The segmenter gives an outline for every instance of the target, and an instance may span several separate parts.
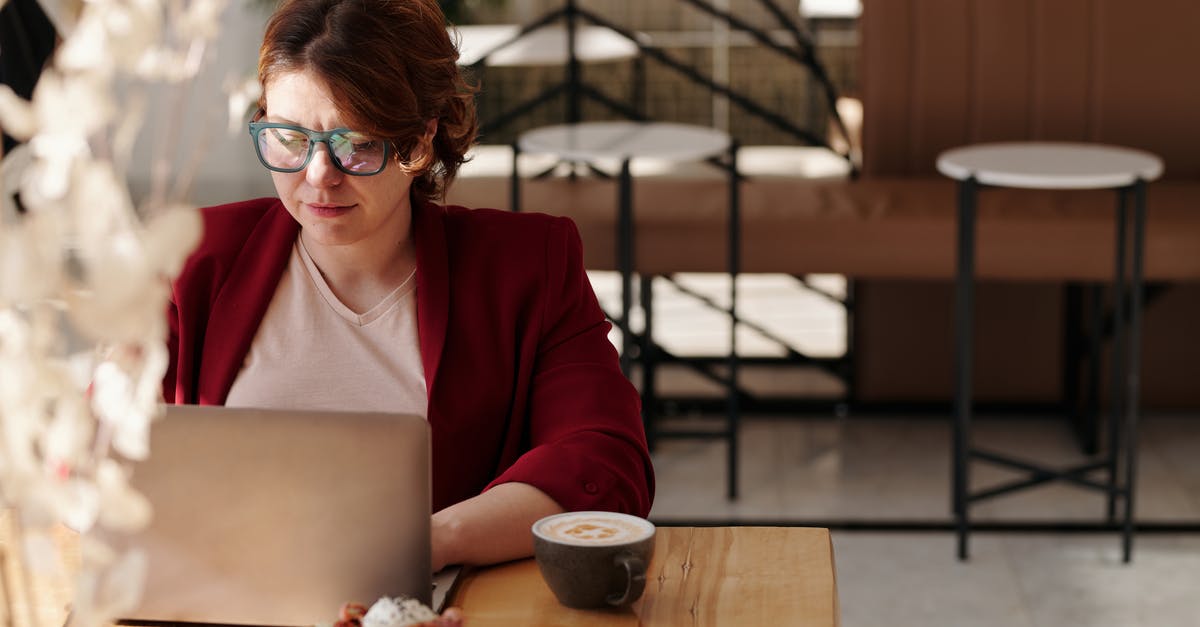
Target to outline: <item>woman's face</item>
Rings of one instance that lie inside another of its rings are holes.
[[[407,238],[411,220],[409,193],[412,177],[400,169],[391,157],[382,171],[370,176],[347,175],[335,167],[325,144],[316,144],[309,164],[301,171],[293,173],[270,172],[278,195],[289,212],[300,224],[307,244],[323,246],[350,246],[366,242],[372,238],[385,238],[400,241]],[[311,130],[324,131],[346,126],[333,97],[323,81],[309,71],[295,71],[276,75],[265,86],[265,115],[262,121],[294,124]]]

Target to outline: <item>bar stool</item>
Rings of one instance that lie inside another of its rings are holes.
[[[1142,279],[1146,184],[1160,177],[1164,166],[1158,157],[1139,150],[1094,144],[1068,143],[1018,142],[968,146],[946,151],[937,158],[937,171],[958,181],[958,244],[955,312],[956,326],[955,419],[953,433],[953,506],[956,522],[959,560],[966,560],[969,526],[968,507],[971,503],[1058,480],[1107,493],[1112,517],[1115,499],[1122,498],[1122,545],[1124,562],[1131,559],[1141,354]],[[977,193],[988,186],[1053,190],[1113,189],[1117,191],[1111,410],[1110,449],[1104,459],[1065,469],[1056,469],[971,446],[970,437],[972,402],[974,276]],[[1028,473],[1030,477],[971,493],[969,481],[969,464],[973,459]],[[1086,475],[1097,470],[1107,470],[1105,481],[1095,481]],[[1128,233],[1128,197],[1133,196],[1132,233]],[[1127,307],[1130,315],[1127,327],[1123,318]]]
[[[737,457],[740,408],[738,404],[738,358],[736,350],[736,290],[740,261],[740,239],[739,190],[737,168],[737,145],[727,133],[710,128],[683,124],[655,122],[586,122],[542,127],[522,133],[514,147],[511,206],[515,211],[520,209],[520,179],[516,171],[520,152],[546,154],[568,161],[587,164],[595,169],[604,162],[619,164],[617,214],[617,264],[621,279],[621,310],[619,316],[609,316],[622,333],[621,368],[629,376],[636,348],[643,367],[642,401],[644,421],[651,446],[658,437],[725,438],[728,445],[728,498],[737,497]],[[636,268],[634,256],[635,228],[630,162],[635,159],[652,159],[671,162],[701,161],[725,156],[729,179],[729,213],[727,270],[731,277],[729,316],[731,328],[731,341],[728,361],[726,425],[724,431],[665,431],[657,429],[654,415],[654,354],[657,349],[652,337],[651,312],[647,302],[651,291],[649,277],[642,277],[642,299],[645,327],[640,337],[635,336],[629,324],[633,301],[632,278]]]

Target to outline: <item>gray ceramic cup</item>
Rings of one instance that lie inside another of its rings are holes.
[[[639,517],[609,512],[570,512],[542,518],[532,526],[535,557],[543,578],[560,602],[567,607],[582,609],[625,606],[634,602],[643,594],[647,567],[654,550],[655,528],[653,524]]]

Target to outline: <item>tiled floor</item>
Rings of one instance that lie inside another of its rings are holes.
[[[956,560],[954,534],[942,531],[875,532],[835,530],[833,534],[843,626],[850,627],[1034,626],[1041,627],[1200,627],[1200,533],[1142,533],[1135,539],[1133,564],[1121,564],[1119,535],[1112,533],[973,533],[969,562]],[[658,485],[652,518],[660,522],[750,522],[826,524],[834,522],[949,523],[950,517],[950,424],[946,416],[874,417],[854,416],[745,417],[741,428],[739,500],[725,500],[726,448],[722,441],[663,440],[654,455]],[[1136,511],[1139,522],[1200,526],[1200,415],[1148,415],[1142,421]],[[826,298],[796,288],[796,280],[785,276],[751,276],[740,282],[739,309],[772,333],[780,334],[812,354],[837,355],[844,345],[842,310]],[[980,504],[972,509],[974,519],[1000,522],[1101,521],[1106,507],[1103,495],[1066,485],[1052,484]],[[718,353],[728,345],[728,327],[721,315],[705,309],[667,282],[656,283],[656,338],[678,353]],[[1069,432],[1059,417],[978,419],[973,442],[1035,459],[1067,464],[1082,459]],[[750,386],[761,388],[803,385],[813,395],[837,394],[837,383],[808,377],[787,379],[750,373]],[[721,276],[683,276],[681,283],[718,302],[727,301],[727,280]],[[743,329],[738,342],[746,354],[770,354],[779,349],[758,333]],[[592,279],[602,303],[615,311],[616,277],[610,273],[595,273]],[[1006,472],[975,463],[972,480],[976,488],[1006,478]],[[843,288],[836,277],[818,277],[826,291],[836,294]],[[704,383],[674,378],[666,384],[704,390]],[[694,417],[680,421],[712,422],[716,417]]]
[[[976,533],[971,536],[971,559],[964,564],[956,561],[954,535],[939,531],[890,533],[835,530],[833,535],[844,626],[897,626],[1196,626],[1200,618],[1200,534],[1143,533],[1136,538],[1133,564],[1121,564],[1119,537],[1114,533]],[[935,418],[841,418],[747,418],[742,429],[740,499],[725,500],[725,445],[717,441],[664,440],[654,455],[658,488],[651,517],[657,521],[756,521],[821,523],[825,521],[945,522],[949,520],[949,431],[947,421]],[[1200,416],[1156,416],[1143,420],[1136,509],[1139,522],[1200,524]],[[983,504],[971,510],[978,520],[1100,522],[1106,504],[1102,495],[1069,486],[1051,485]],[[1047,419],[981,419],[976,441],[1046,460],[1078,458],[1072,441],[1060,420]],[[999,476],[976,464],[975,485],[985,485]]]

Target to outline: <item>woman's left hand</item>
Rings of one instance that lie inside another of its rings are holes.
[[[463,627],[464,621],[461,611],[457,608],[452,607],[446,610],[436,619],[418,624],[414,627]]]

